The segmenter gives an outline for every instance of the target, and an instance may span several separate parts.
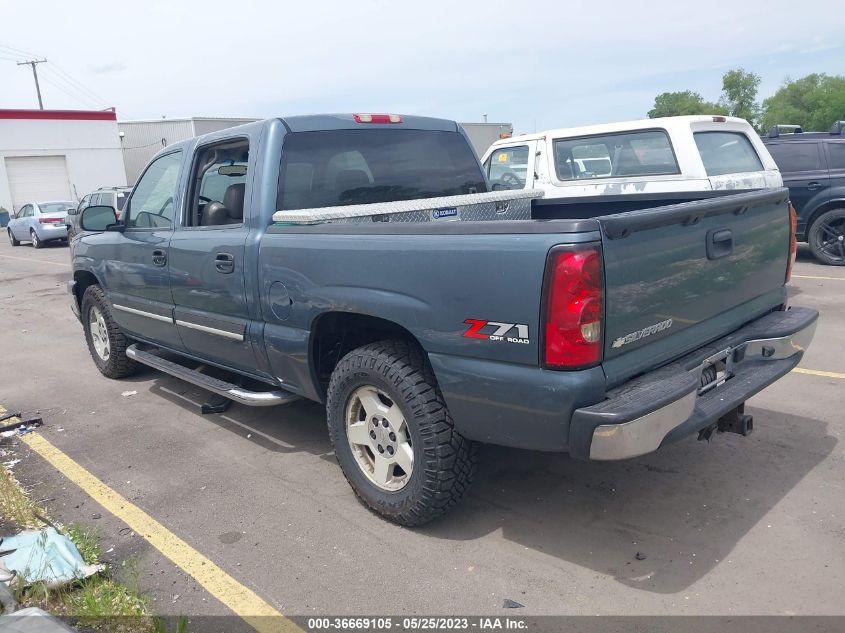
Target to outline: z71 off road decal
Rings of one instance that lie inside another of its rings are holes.
[[[528,324],[523,324],[505,323],[474,319],[467,319],[463,322],[470,327],[464,332],[463,337],[486,340],[497,342],[504,342],[520,344],[529,344]]]

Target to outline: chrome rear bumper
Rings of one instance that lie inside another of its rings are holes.
[[[573,416],[573,426],[592,427],[588,455],[581,456],[593,460],[616,460],[634,457],[654,451],[659,447],[705,428],[795,367],[814,336],[818,315],[815,310],[798,308],[788,311],[771,313],[728,336],[672,365],[638,378],[610,392],[606,400],[596,405],[576,410]],[[702,388],[702,374],[706,370],[713,378]],[[771,337],[759,336],[767,330],[771,331]]]

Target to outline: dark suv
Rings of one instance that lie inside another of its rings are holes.
[[[790,190],[790,197],[798,216],[797,231],[799,240],[808,242],[814,256],[823,263],[834,265],[845,265],[845,137],[842,133],[843,121],[834,124],[829,133],[802,133],[798,127],[795,133],[780,135],[776,126],[763,141],[781,171],[784,183]]]

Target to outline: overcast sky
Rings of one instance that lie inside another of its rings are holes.
[[[519,132],[645,117],[659,91],[693,89],[712,101],[718,99],[723,71],[740,66],[762,75],[761,98],[772,94],[788,75],[794,78],[813,72],[845,74],[841,0],[770,1],[591,1],[502,2],[377,0],[286,2],[235,0],[116,2],[14,2],[4,0],[0,9],[0,108],[38,107],[30,68],[14,65],[26,53],[48,59],[39,67],[45,108],[116,108],[120,119],[201,116],[263,117],[316,112],[393,112],[437,116],[460,120],[513,122]]]

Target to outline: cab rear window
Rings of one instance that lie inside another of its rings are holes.
[[[338,130],[290,133],[284,139],[277,209],[298,209],[372,203],[484,192],[487,188],[485,179],[474,153],[463,136],[456,132],[392,129],[370,129],[366,130]]]
[[[757,153],[747,136],[738,132],[695,132],[694,138],[708,176],[714,176],[759,171],[763,170],[763,166]]]
[[[602,178],[648,176],[676,174],[680,172],[668,135],[663,130],[644,130],[570,139],[554,139],[554,146],[556,172],[559,180],[564,181]]]

